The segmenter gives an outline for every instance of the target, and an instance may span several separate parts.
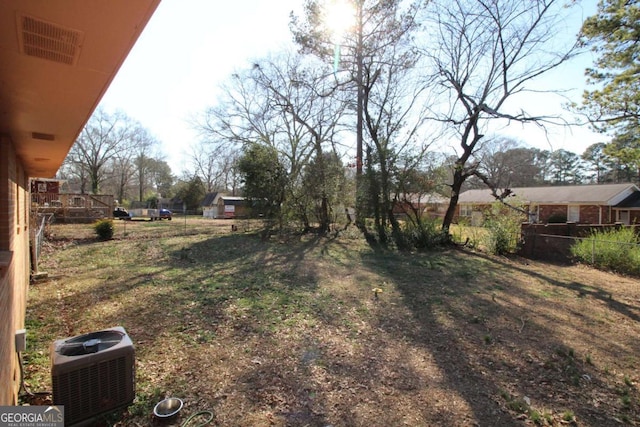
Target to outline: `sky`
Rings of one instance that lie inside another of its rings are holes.
[[[291,10],[300,11],[303,0],[162,0],[160,4],[102,99],[101,105],[109,111],[121,110],[147,128],[161,143],[161,151],[174,174],[179,175],[187,168],[191,145],[198,143],[200,139],[193,127],[193,118],[215,104],[217,89],[235,70],[243,68],[253,60],[284,49],[292,41],[288,25]],[[590,145],[604,138],[585,127],[548,127],[545,132],[535,126],[523,127],[517,124],[500,130],[501,134],[514,137],[533,147],[550,150],[565,149],[580,154]],[[579,102],[585,81],[584,70],[594,59],[586,55],[556,71],[540,82],[541,87],[565,90],[566,98]],[[527,111],[550,111],[567,116],[567,120],[572,120],[562,107],[567,99],[546,95],[532,96],[525,101]],[[565,34],[575,36],[583,19],[596,13],[596,0],[583,0],[581,8],[574,13]]]

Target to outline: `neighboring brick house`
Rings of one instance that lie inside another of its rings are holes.
[[[417,213],[422,216],[435,217],[443,217],[449,202],[449,199],[437,193],[430,193],[426,194],[411,194],[407,195],[395,204],[393,210],[394,215],[399,217],[406,216],[413,216]]]
[[[528,221],[536,223],[559,222],[570,222],[590,224],[611,224],[619,222],[625,224],[631,224],[640,223],[640,190],[635,184],[618,184],[532,187],[511,188],[513,196],[506,201],[516,201],[524,206],[530,213]],[[460,194],[457,210],[457,218],[468,218],[475,226],[483,222],[483,214],[495,200],[489,189],[467,190]]]
[[[0,97],[0,207],[0,406],[17,404],[20,381],[19,365],[15,344],[16,331],[24,328],[30,275],[30,211],[29,178],[53,178],[75,140],[161,0],[114,0],[104,1],[68,0],[61,2],[34,0],[2,0],[0,4]]]

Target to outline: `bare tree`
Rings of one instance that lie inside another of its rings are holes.
[[[290,180],[292,184],[291,193],[296,198],[295,187],[299,188],[302,169],[311,165],[317,175],[314,180],[317,184],[316,190],[319,197],[317,208],[320,234],[328,232],[330,224],[330,199],[334,199],[331,189],[335,188],[328,176],[331,162],[327,162],[327,153],[337,157],[336,143],[339,130],[340,120],[347,104],[336,97],[329,97],[327,91],[322,89],[328,86],[326,67],[305,66],[300,55],[287,56],[283,62],[266,61],[261,65],[254,67],[254,78],[268,92],[271,106],[285,115],[286,130],[290,128],[292,123],[302,127],[304,138],[296,148],[302,156],[290,156],[291,163]],[[308,207],[303,203],[299,210],[302,211],[306,227],[309,228],[308,216],[303,213]],[[302,200],[309,198],[301,196]],[[305,196],[312,194],[307,192]]]
[[[241,152],[242,146],[256,142],[274,145],[280,125],[276,119],[266,99],[265,93],[251,77],[251,69],[233,73],[227,81],[221,85],[220,94],[217,99],[217,103],[206,109],[194,125],[207,143],[211,146],[213,151],[223,146],[232,151]]]
[[[137,195],[139,201],[143,201],[148,191],[155,190],[151,180],[151,175],[157,160],[159,159],[156,150],[159,144],[157,139],[151,135],[149,131],[141,126],[140,124],[136,123],[130,129],[129,145],[134,167],[134,172],[137,183]]]
[[[283,54],[277,57],[257,61],[247,70],[235,73],[223,89],[223,94],[218,105],[208,109],[198,125],[201,132],[207,141],[207,148],[197,160],[203,173],[211,177],[223,171],[214,172],[215,158],[223,153],[227,159],[238,158],[243,149],[255,143],[274,148],[286,169],[287,176],[285,192],[284,202],[291,201],[290,206],[294,205],[301,182],[302,171],[315,158],[322,163],[325,152],[335,153],[339,121],[345,105],[323,92],[322,88],[326,86],[327,68],[305,59],[296,54]],[[328,197],[319,201],[321,208],[320,222],[322,231],[328,229],[330,208],[327,203]],[[234,176],[230,163],[226,174]]]
[[[93,194],[105,190],[117,196],[118,200],[123,201],[134,190],[140,199],[149,187],[147,171],[154,161],[161,160],[157,150],[159,143],[141,124],[120,111],[111,114],[99,106],[89,120],[71,149],[65,161],[67,174],[71,177],[79,180],[81,192],[85,192],[87,184]],[[134,181],[137,188],[133,189]]]
[[[56,174],[56,178],[61,179],[66,181],[70,189],[78,189],[81,194],[86,194],[88,185],[89,185],[88,172],[81,159],[78,155],[79,154],[70,152],[65,159],[61,167]]]
[[[207,192],[220,191],[230,191],[235,195],[236,185],[236,181],[234,169],[237,158],[236,152],[232,149],[228,149],[225,145],[220,143],[212,144],[206,142],[202,142],[192,148],[190,162],[193,170],[202,180]]]
[[[215,186],[215,182],[221,173],[217,169],[216,155],[211,150],[207,150],[205,144],[202,143],[192,147],[192,151],[190,156],[191,170],[194,170],[197,175],[201,177],[207,193],[212,192]]]
[[[523,146],[520,141],[507,137],[484,138],[481,145],[473,157],[476,162],[479,175],[483,175],[492,187],[500,188],[521,187],[527,187],[545,184],[545,175],[549,169],[548,160],[551,153],[545,150]],[[474,174],[465,183],[463,188],[486,188],[485,181]]]
[[[132,160],[132,154],[130,150],[124,150],[117,152],[111,161],[109,168],[111,172],[110,178],[105,186],[108,188],[109,180],[111,183],[112,192],[120,203],[129,198],[129,188],[131,185],[135,173],[135,169]]]
[[[129,136],[130,120],[122,111],[111,114],[99,107],[89,120],[72,147],[68,156],[68,161],[73,167],[77,176],[87,176],[92,194],[98,194],[101,184],[107,177],[106,165],[126,146]]]
[[[421,84],[412,78],[411,71],[419,59],[419,52],[412,47],[412,36],[419,26],[416,16],[422,2],[393,0],[384,2],[364,0],[350,2],[354,7],[354,26],[339,40],[332,39],[328,23],[324,19],[324,11],[332,2],[311,0],[306,2],[304,20],[293,16],[292,25],[294,37],[303,52],[313,54],[325,62],[335,62],[335,90],[348,92],[357,101],[351,105],[355,112],[356,154],[356,199],[357,223],[365,232],[364,217],[370,215],[374,216],[379,238],[386,239],[386,227],[390,224],[395,233],[400,230],[392,212],[398,192],[393,183],[399,179],[398,173],[418,163],[427,143],[421,133],[424,117],[421,110],[425,104]],[[339,49],[334,48],[336,42],[340,45]]]
[[[444,107],[435,112],[435,118],[446,124],[459,142],[459,149],[453,172],[450,201],[443,223],[443,230],[447,231],[453,219],[462,185],[471,176],[480,173],[473,157],[491,121],[516,122],[529,122],[541,125],[555,117],[530,115],[525,110],[515,111],[506,105],[508,100],[518,101],[516,96],[535,90],[535,79],[560,65],[574,55],[576,44],[557,46],[557,29],[568,10],[564,1],[556,0],[448,0],[431,2],[428,7],[424,52],[428,59],[428,72],[434,87],[444,99]]]

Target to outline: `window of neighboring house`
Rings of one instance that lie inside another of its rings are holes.
[[[472,210],[472,205],[467,204],[463,204],[461,205],[460,206],[460,216],[467,217],[471,217],[473,209]]]
[[[629,225],[630,223],[630,218],[628,209],[623,211],[618,211],[618,222],[620,222],[625,225]]]
[[[580,206],[578,205],[569,205],[568,208],[567,218],[567,222],[575,222],[575,223],[579,222],[580,218]]]

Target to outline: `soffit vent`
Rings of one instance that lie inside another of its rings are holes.
[[[27,55],[47,60],[74,66],[78,58],[84,35],[81,31],[67,28],[54,24],[26,15],[18,15],[20,47],[22,52]]]
[[[50,141],[54,141],[55,139],[55,135],[51,134],[44,133],[38,132],[32,132],[32,138],[35,139]]]

